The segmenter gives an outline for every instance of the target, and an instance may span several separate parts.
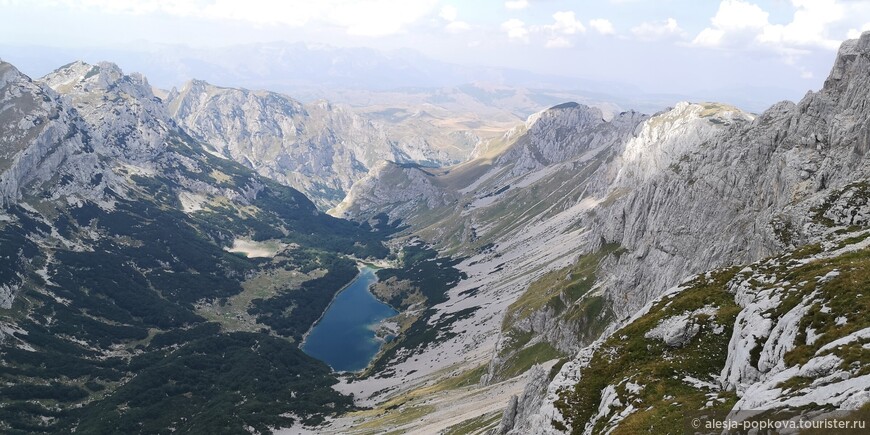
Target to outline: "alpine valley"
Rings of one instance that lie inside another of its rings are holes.
[[[550,107],[496,132],[457,125],[439,133],[425,120],[393,119],[390,107],[357,110],[324,100],[302,103],[282,93],[223,87],[195,79],[171,91],[155,90],[141,74],[125,74],[115,64],[74,62],[36,80],[7,63],[0,63],[0,430],[5,433],[116,433],[549,434],[682,432],[687,415],[736,415],[741,410],[759,410],[761,418],[786,410],[807,419],[834,410],[862,413],[870,406],[870,34],[843,43],[823,88],[796,102],[780,102],[758,115],[718,102],[680,103],[654,114],[567,102]],[[399,313],[376,326],[381,349],[364,371],[339,373],[300,350],[307,335],[363,267],[376,270],[372,294]]]

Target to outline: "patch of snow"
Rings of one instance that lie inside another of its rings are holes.
[[[178,194],[179,201],[181,202],[183,211],[189,214],[198,211],[203,210],[202,205],[207,202],[207,198],[203,195],[193,193],[189,192],[182,192]]]
[[[271,258],[286,248],[286,244],[276,241],[271,241],[259,242],[251,240],[239,239],[235,239],[232,247],[224,247],[224,250],[233,253],[241,253],[250,258]]]

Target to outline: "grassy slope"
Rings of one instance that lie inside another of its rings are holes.
[[[684,413],[690,409],[698,409],[709,400],[704,391],[693,388],[683,378],[688,376],[707,381],[712,375],[719,373],[724,366],[732,327],[739,309],[724,286],[737,270],[732,269],[715,273],[709,279],[701,277],[692,282],[688,289],[671,298],[666,298],[654,306],[647,315],[625,327],[606,340],[582,374],[581,380],[574,388],[564,392],[556,405],[577,433],[581,432],[584,424],[597,413],[605,386],[615,385],[621,397],[630,396],[632,406],[640,410],[626,418],[617,433],[663,432],[682,425]],[[699,315],[694,320],[700,327],[699,334],[684,347],[672,348],[657,339],[648,339],[644,336],[663,319],[706,306],[716,307],[715,316]],[[736,397],[725,393],[715,405],[728,410]],[[630,382],[644,386],[638,395],[627,394],[625,382]]]
[[[624,407],[628,402],[637,410],[622,421],[613,433],[655,432],[683,426],[686,412],[701,410],[728,412],[738,398],[733,391],[707,390],[694,387],[682,379],[687,375],[705,381],[720,373],[724,365],[735,318],[740,309],[726,289],[727,282],[734,277],[738,267],[713,273],[709,278],[699,277],[685,290],[659,302],[646,314],[614,334],[602,344],[574,387],[563,391],[557,405],[577,434],[598,411],[602,392],[606,386],[615,386]],[[864,249],[829,258],[800,263],[794,260],[819,252],[821,248],[815,244],[778,258],[776,262],[762,262],[752,266],[756,272],[778,277],[773,284],[755,283],[759,288],[776,287],[790,282],[792,287],[783,293],[783,300],[767,314],[775,321],[817,291],[816,301],[800,322],[794,348],[784,355],[787,367],[803,364],[815,355],[834,354],[842,359],[841,368],[856,376],[870,373],[870,351],[859,341],[816,354],[824,344],[870,326],[866,314],[870,308],[870,295],[864,295],[870,287],[870,250]],[[700,332],[684,347],[669,347],[657,339],[645,338],[645,334],[665,318],[698,309],[705,306],[718,307],[715,316],[698,315],[695,320],[701,327]],[[811,384],[815,378],[794,377],[779,386],[794,392]],[[836,270],[841,274],[818,286],[818,278]],[[625,386],[627,382],[643,385],[639,394],[629,392]],[[807,342],[807,329],[814,329],[819,336],[813,343]],[[753,350],[754,364],[758,364],[759,345]],[[863,237],[845,239],[844,244],[859,242]],[[604,422],[598,421],[594,430],[602,430]],[[720,334],[714,324],[725,329]]]

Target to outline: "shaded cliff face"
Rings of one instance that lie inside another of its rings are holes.
[[[303,104],[279,93],[218,87],[196,80],[187,83],[181,90],[171,92],[167,98],[167,107],[172,117],[193,137],[214,147],[214,152],[239,162],[274,180],[298,189],[310,197],[321,209],[327,209],[341,201],[354,183],[365,175],[378,163],[385,160],[398,162],[415,161],[436,164],[456,162],[451,157],[425,146],[405,141],[400,144],[388,137],[381,127],[353,113],[350,109],[323,101]]]

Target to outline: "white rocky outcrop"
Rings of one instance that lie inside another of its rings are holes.
[[[654,328],[649,331],[645,334],[645,338],[652,339],[658,339],[662,341],[667,345],[673,347],[680,347],[685,345],[697,335],[700,330],[700,326],[696,321],[696,316],[703,315],[714,316],[718,309],[714,307],[704,307],[693,311],[664,319]]]

